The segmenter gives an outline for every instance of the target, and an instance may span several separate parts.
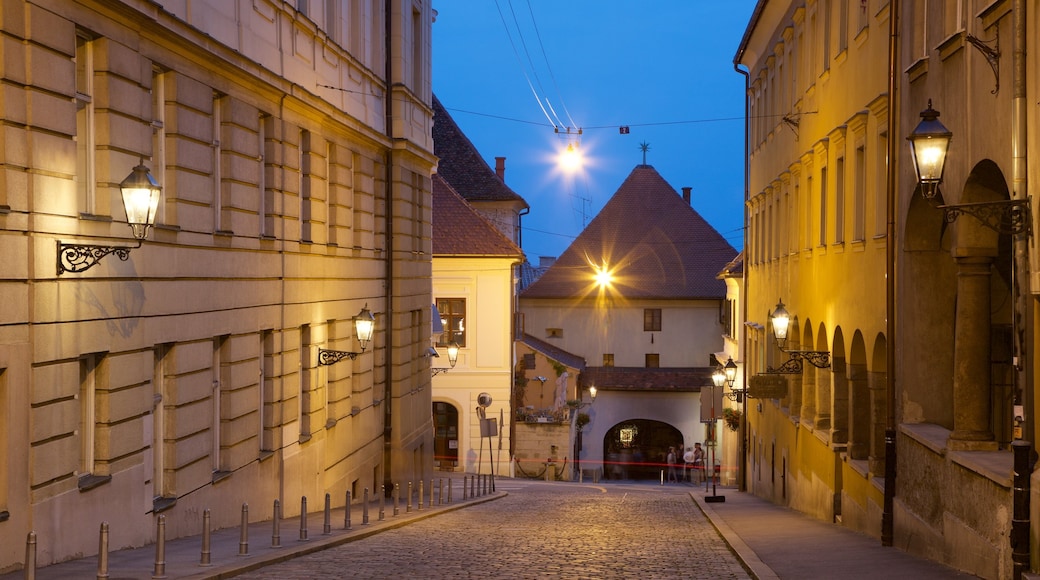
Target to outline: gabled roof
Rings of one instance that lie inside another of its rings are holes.
[[[522,258],[522,251],[517,246],[474,209],[438,174],[433,174],[432,231],[432,250],[434,256],[497,256]]]
[[[434,153],[439,159],[437,171],[465,199],[470,202],[489,201],[506,201],[520,204],[521,209],[529,207],[525,200],[506,185],[480,155],[476,148],[461,130],[434,94],[433,100],[434,122],[432,133],[434,141]]]
[[[611,292],[616,296],[633,299],[720,299],[726,296],[726,284],[715,276],[737,254],[736,250],[710,225],[649,165],[638,165],[630,174],[600,212],[551,267],[536,281],[521,293],[521,298],[569,298],[594,294],[594,268],[604,266],[612,272]]]
[[[740,278],[743,274],[743,252],[741,251],[728,263],[726,265],[717,275],[718,279],[733,278]]]
[[[713,369],[709,367],[683,367],[661,368],[629,367],[587,367],[580,377],[581,386],[593,385],[602,390],[626,391],[685,392],[700,391],[703,387],[712,386],[711,376]]]
[[[525,333],[520,341],[539,353],[568,367],[573,368],[579,371],[583,371],[586,367],[586,361],[584,357],[571,353]]]

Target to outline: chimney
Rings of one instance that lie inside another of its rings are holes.
[[[682,196],[684,201],[689,205],[691,204],[691,195],[692,187],[682,187]]]
[[[495,171],[497,176],[504,182],[505,164],[506,157],[495,157],[496,164]]]

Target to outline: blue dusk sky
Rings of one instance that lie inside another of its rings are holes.
[[[646,159],[680,195],[682,187],[692,187],[692,205],[737,251],[743,247],[744,77],[735,71],[732,62],[756,0],[566,0],[436,0],[433,30],[433,91],[492,169],[497,157],[506,157],[505,182],[530,205],[530,213],[522,217],[522,247],[529,260],[536,265],[540,256],[559,256],[643,160],[642,144],[647,143]],[[558,156],[569,144],[578,148],[584,160],[581,170],[565,174],[558,166]]]

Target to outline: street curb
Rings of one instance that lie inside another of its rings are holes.
[[[721,517],[712,506],[704,502],[703,498],[695,492],[690,492],[691,498],[722,538],[752,577],[758,580],[771,580],[780,578],[771,568],[761,561],[759,557]]]
[[[193,574],[175,577],[179,579],[194,580],[222,580],[272,565],[341,545],[370,537],[379,533],[399,528],[415,522],[498,499],[508,496],[508,492],[495,492],[495,494],[454,505],[439,507],[431,511],[415,512],[402,519],[386,520],[368,524],[368,529],[351,528],[340,535],[312,541],[291,547],[269,548],[270,553],[258,556],[249,556],[248,562],[226,564]]]

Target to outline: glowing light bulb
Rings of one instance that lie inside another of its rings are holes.
[[[577,147],[573,144],[568,144],[567,148],[560,154],[559,165],[566,171],[576,171],[581,167],[582,161],[581,154]]]

